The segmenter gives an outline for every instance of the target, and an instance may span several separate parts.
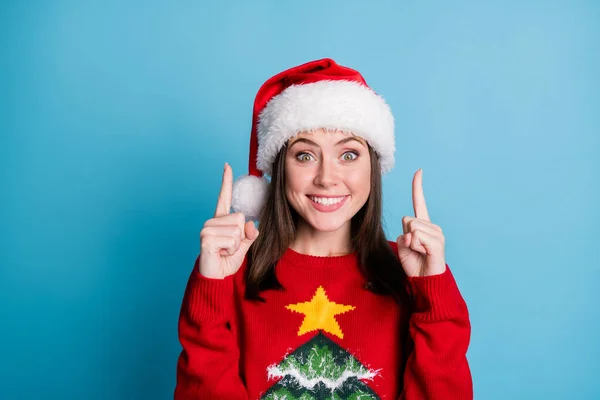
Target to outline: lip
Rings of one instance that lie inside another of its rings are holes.
[[[310,202],[315,209],[321,212],[333,212],[337,210],[342,207],[350,196],[349,195],[339,196],[325,196],[307,195],[307,197]],[[336,198],[343,197],[343,200],[336,204],[330,205],[325,205],[312,201],[309,196],[319,197],[326,198]]]
[[[329,198],[336,198],[348,196],[349,195],[327,195],[311,194],[307,194],[307,196],[311,197]]]

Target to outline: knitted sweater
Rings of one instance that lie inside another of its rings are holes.
[[[237,273],[224,279],[210,279],[199,274],[197,258],[185,292],[179,322],[179,338],[183,349],[178,360],[175,399],[241,399],[406,399],[473,399],[472,379],[466,356],[471,328],[467,308],[448,266],[442,275],[408,278],[409,293],[413,298],[414,309],[398,305],[391,297],[375,294],[364,288],[366,282],[359,270],[355,254],[327,257],[309,256],[287,249],[275,268],[276,276],[286,290],[270,290],[262,292],[265,302],[244,300],[244,276],[245,262]],[[397,253],[396,242],[389,242],[393,250]]]

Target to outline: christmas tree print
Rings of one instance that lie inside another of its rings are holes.
[[[270,366],[268,370],[269,379],[276,378],[282,378],[260,398],[266,400],[317,400],[323,399],[340,400],[356,400],[379,399],[375,392],[370,389],[361,379],[371,379],[377,375],[378,371],[369,370],[347,351],[319,332],[315,337],[290,354],[280,364]]]
[[[268,378],[278,380],[261,398],[261,400],[356,400],[379,399],[378,395],[362,380],[369,380],[377,376],[379,370],[370,370],[363,365],[349,352],[327,337],[323,331],[342,339],[344,335],[335,316],[354,310],[354,306],[335,303],[329,299],[323,287],[319,286],[311,300],[286,306],[287,309],[305,316],[298,332],[298,336],[317,331],[317,335],[288,355],[278,364],[271,365],[268,369]]]

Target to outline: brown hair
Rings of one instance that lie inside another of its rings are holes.
[[[371,162],[371,185],[369,197],[363,207],[351,219],[351,240],[353,251],[356,251],[361,272],[368,282],[365,286],[366,289],[376,293],[390,295],[400,304],[407,303],[406,276],[398,259],[387,240],[382,225],[382,182],[378,154],[368,145]],[[249,250],[246,273],[246,287],[245,298],[254,300],[265,301],[260,295],[261,291],[272,289],[284,289],[276,277],[274,269],[279,259],[294,240],[299,215],[288,203],[285,192],[285,157],[288,146],[283,146],[273,163],[272,176],[265,205],[259,219],[260,234]]]

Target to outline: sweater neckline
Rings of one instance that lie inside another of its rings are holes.
[[[297,267],[312,269],[320,269],[325,268],[329,269],[336,268],[346,268],[356,266],[358,265],[356,251],[344,255],[332,256],[318,256],[300,253],[294,250],[289,246],[279,260],[286,264],[291,264]]]

